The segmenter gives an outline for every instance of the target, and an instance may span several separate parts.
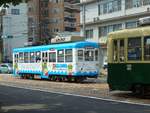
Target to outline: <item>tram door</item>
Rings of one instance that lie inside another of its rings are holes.
[[[47,65],[48,59],[48,52],[44,51],[46,52],[42,52],[42,71],[44,76],[48,76],[48,69]]]
[[[111,66],[110,73],[115,76],[112,76],[117,78],[115,82],[119,84],[124,84],[128,83],[129,82],[125,80],[128,80],[127,76],[129,73],[127,70],[126,58],[125,55],[126,57],[125,52],[126,54],[125,47],[125,39],[116,39],[118,40],[113,40],[113,50],[112,54],[113,52],[113,58],[112,56],[113,60],[113,64]],[[121,83],[120,82],[120,81],[124,81]]]
[[[77,62],[78,60],[77,70],[81,72],[81,73],[84,72],[91,72],[95,71],[96,67],[95,66],[95,61],[94,57],[95,59],[95,54],[98,54],[98,50],[96,53],[95,50],[96,49],[91,48],[93,49],[80,49],[79,48],[78,53],[77,57],[78,56]],[[97,60],[99,59],[97,58],[96,58]]]
[[[19,57],[19,53],[15,53],[13,57],[13,66],[14,74],[17,74],[18,69],[19,71],[18,67]]]
[[[114,40],[113,43],[113,62],[116,63],[124,63],[125,61],[125,43],[124,39],[119,39],[121,40]]]

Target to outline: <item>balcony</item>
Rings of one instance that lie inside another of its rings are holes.
[[[64,13],[64,17],[69,18],[74,18],[72,19],[76,18],[75,15],[76,14],[65,12]]]
[[[65,27],[76,28],[76,23],[68,22],[64,22],[64,25]]]
[[[76,10],[80,9],[75,5],[71,4],[70,2],[64,2],[64,8]]]

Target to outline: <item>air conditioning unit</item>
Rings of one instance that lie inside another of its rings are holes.
[[[141,26],[146,25],[150,25],[150,16],[146,17],[144,17],[139,19],[139,25]]]
[[[101,18],[97,17],[97,21],[101,20],[99,19]]]
[[[148,6],[147,11],[148,12],[150,12],[150,8]]]
[[[98,17],[96,17],[92,19],[94,20],[92,21],[96,22],[100,20],[100,18]]]
[[[96,22],[96,18],[93,18],[93,21]]]

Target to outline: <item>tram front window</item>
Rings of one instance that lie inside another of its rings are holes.
[[[150,60],[150,36],[148,37],[144,37],[144,60]]]
[[[83,50],[78,50],[78,61],[83,61]]]
[[[85,61],[94,61],[94,51],[88,50],[87,49],[84,53],[85,57]]]
[[[124,40],[120,40],[119,47],[120,45],[119,52],[119,58],[120,62],[124,62],[125,60],[124,45]]]
[[[113,43],[113,61],[116,62],[117,62],[118,58],[118,51],[117,47],[118,49],[117,44],[117,40],[114,40]]]
[[[128,60],[141,60],[142,53],[141,50],[141,37],[136,37],[138,38],[132,38],[128,39]]]

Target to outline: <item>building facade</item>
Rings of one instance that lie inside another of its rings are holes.
[[[39,12],[40,14],[39,9],[39,1],[41,0],[29,0],[27,4],[28,6],[28,40],[29,44],[28,45],[32,44],[30,45],[32,45],[38,42],[39,42],[39,39],[40,35],[39,37],[40,33],[39,35],[40,28],[39,21],[40,17],[39,19]]]
[[[107,38],[108,33],[114,31],[129,28],[133,28],[138,26],[138,19],[142,17],[149,16],[150,12],[150,0],[86,0],[80,0],[81,4],[80,7],[81,11],[80,15],[81,19],[80,24],[81,22],[81,35],[83,35],[85,31],[85,34],[86,40],[94,41],[100,43],[101,49],[102,47],[102,52],[100,57],[102,57],[103,61],[102,63],[104,63],[107,58]],[[85,10],[82,9],[85,8]]]
[[[3,43],[3,58],[4,62],[12,62],[12,52],[13,48],[22,47],[26,46],[25,45],[28,41],[28,30],[27,23],[28,25],[27,12],[27,4],[25,3],[21,3],[20,5],[14,6],[10,5],[9,8],[6,9],[6,12],[4,16],[3,17],[3,31],[2,35]]]
[[[46,43],[50,43],[50,40],[59,33],[64,32],[75,32],[80,31],[79,22],[80,24],[80,13],[79,6],[75,5],[74,4],[78,1],[74,0],[30,0],[30,2],[28,2],[28,9],[29,21],[28,26],[33,29],[30,29],[29,32],[29,37],[32,37],[33,39],[38,38],[40,39],[36,39],[40,41],[40,42],[47,41],[49,41]],[[35,22],[34,26],[36,26],[37,27],[33,27],[33,22],[34,24]],[[35,10],[30,10],[33,9]]]

